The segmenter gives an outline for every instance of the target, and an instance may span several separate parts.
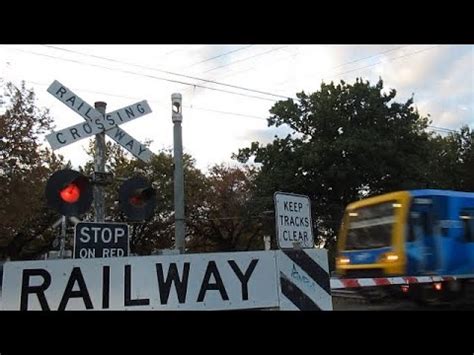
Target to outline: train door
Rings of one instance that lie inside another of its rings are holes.
[[[409,214],[408,226],[407,231],[405,245],[405,251],[407,259],[407,275],[415,275],[420,273],[420,270],[424,270],[424,263],[421,257],[422,243],[423,240],[422,235],[423,233],[421,224],[419,221],[420,216],[419,212],[411,210]]]
[[[462,238],[463,248],[466,253],[466,259],[464,263],[467,267],[463,272],[470,273],[474,272],[474,208],[466,208],[461,211],[460,215],[460,219],[462,224]]]
[[[439,266],[439,257],[436,233],[436,224],[437,222],[434,213],[433,199],[415,198],[411,211],[410,217],[410,221],[415,244],[418,252],[418,263],[417,268],[420,273],[435,273]]]

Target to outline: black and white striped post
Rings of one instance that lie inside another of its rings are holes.
[[[301,310],[308,311],[333,310],[330,285],[330,276],[328,268],[327,250],[323,249],[299,249],[289,250],[278,250],[277,257],[279,288],[279,301],[281,310]]]
[[[279,310],[302,310],[306,311],[327,310],[333,310],[330,285],[330,276],[328,264],[327,250],[314,248],[314,243],[310,199],[306,196],[280,192],[276,192],[274,196],[275,208],[276,236],[279,248],[276,259],[279,296]]]

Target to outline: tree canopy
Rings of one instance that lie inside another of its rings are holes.
[[[445,188],[472,189],[472,169],[472,132],[466,127],[458,134],[451,134],[446,137],[437,136],[427,130],[430,120],[415,109],[413,97],[401,103],[396,101],[396,89],[386,90],[381,79],[375,85],[358,78],[353,85],[342,81],[338,84],[322,82],[320,90],[310,94],[303,92],[297,94],[298,100],[289,99],[277,102],[271,109],[267,125],[277,127],[285,124],[293,131],[284,138],[276,138],[266,146],[254,141],[250,147],[242,148],[234,156],[239,162],[246,163],[252,159],[261,165],[255,186],[261,198],[267,201],[266,209],[272,206],[271,195],[278,190],[308,195],[312,202],[313,221],[315,221],[315,234],[329,247],[334,240],[345,206],[349,203],[364,197],[391,191],[419,188]]]
[[[0,193],[3,198],[0,207],[0,258],[9,257],[14,258],[28,258],[49,249],[54,238],[50,227],[56,217],[46,206],[44,199],[44,188],[48,177],[51,172],[64,166],[63,157],[57,156],[47,149],[42,149],[39,141],[41,135],[50,129],[52,120],[47,110],[41,110],[36,106],[34,92],[26,88],[24,82],[19,89],[8,82],[4,87],[4,93],[2,97],[3,108],[0,119]]]

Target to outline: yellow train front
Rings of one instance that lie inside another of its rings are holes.
[[[404,191],[381,195],[352,203],[347,206],[338,238],[338,256],[336,260],[336,273],[343,277],[375,277],[405,274],[407,262],[404,247],[404,229],[407,219],[408,208],[411,197],[408,191]]]
[[[336,262],[336,270],[339,275],[346,277],[366,277],[405,275],[463,275],[474,274],[474,193],[444,190],[432,190],[426,189],[395,192],[361,200],[347,206],[340,231],[338,243],[338,256]]]

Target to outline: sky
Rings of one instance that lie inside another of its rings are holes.
[[[150,151],[155,152],[173,147],[173,124],[171,118],[171,94],[181,92],[183,99],[183,120],[182,127],[184,152],[193,156],[197,167],[205,171],[215,164],[225,163],[232,164],[231,154],[255,141],[270,143],[275,135],[284,136],[291,131],[285,127],[268,127],[266,119],[273,104],[284,97],[295,97],[297,92],[311,93],[319,89],[321,82],[344,81],[353,83],[358,76],[374,84],[381,76],[387,91],[393,88],[397,90],[396,102],[404,102],[414,94],[415,105],[422,115],[430,114],[433,129],[442,132],[438,127],[456,130],[464,124],[474,128],[474,45],[241,45],[0,45],[0,79],[19,85],[22,80],[36,93],[38,107],[48,108],[54,120],[55,130],[60,130],[84,121],[81,117],[46,91],[55,79],[93,106],[96,101],[107,102],[107,113],[146,99],[153,112],[119,126],[140,142],[151,141]],[[76,167],[88,161],[86,150],[91,137],[56,150]],[[228,84],[224,86],[209,81]]]

